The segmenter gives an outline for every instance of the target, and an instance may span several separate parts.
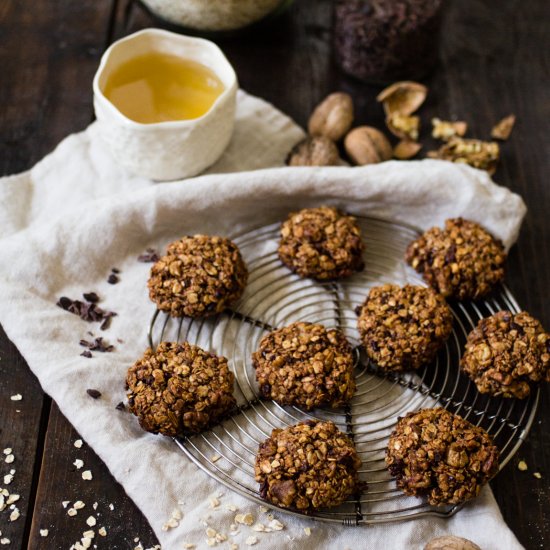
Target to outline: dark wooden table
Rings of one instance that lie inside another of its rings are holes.
[[[550,328],[548,293],[550,289],[550,135],[547,128],[550,117],[550,5],[547,0],[460,0],[451,3],[443,35],[441,65],[427,82],[431,95],[421,114],[426,125],[432,116],[453,117],[469,121],[472,136],[485,137],[496,120],[513,112],[519,119],[511,140],[506,144],[495,180],[522,195],[530,209],[518,243],[510,254],[507,282],[520,304]],[[0,5],[0,175],[25,171],[55,147],[66,135],[84,129],[93,118],[91,82],[102,52],[111,41],[143,27],[160,25],[131,0],[1,0]],[[61,502],[81,500],[89,504],[97,501],[97,512],[108,531],[107,538],[95,537],[99,548],[132,548],[138,536],[145,549],[157,543],[151,528],[93,451],[85,445],[78,455],[94,473],[94,481],[83,483],[72,465],[77,454],[73,444],[79,436],[45,393],[17,350],[0,331],[0,448],[12,447],[16,458],[12,466],[0,462],[2,477],[12,467],[17,470],[9,491],[19,493],[20,519],[10,524],[5,513],[0,514],[0,532],[12,542],[7,548],[67,548],[79,539],[87,526],[68,517]],[[358,83],[342,75],[331,58],[331,2],[327,0],[298,0],[288,14],[263,31],[218,41],[235,67],[243,88],[270,101],[304,126],[314,105],[330,91],[346,90],[355,98],[357,122],[383,127],[382,113],[374,98],[379,88]],[[507,522],[525,547],[535,549],[550,547],[550,386],[544,387],[538,417],[524,446],[491,485]],[[520,457],[528,464],[528,472],[517,470]],[[13,403],[10,396],[20,393],[25,399]],[[49,529],[48,538],[40,537],[39,529]],[[541,480],[532,473],[541,472]]]

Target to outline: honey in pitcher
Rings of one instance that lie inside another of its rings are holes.
[[[205,114],[224,90],[224,86],[218,77],[207,67],[197,62],[161,52],[153,52],[130,59],[122,64],[110,74],[103,90],[104,95],[124,115],[135,122],[147,124],[169,121],[195,119]]]

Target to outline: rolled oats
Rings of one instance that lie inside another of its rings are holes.
[[[137,416],[142,428],[150,432],[173,436],[199,432],[220,421],[235,405],[236,401],[232,394],[235,375],[228,368],[227,359],[207,352],[198,347],[187,342],[180,343],[162,342],[155,351],[148,349],[142,357],[129,370],[127,376],[129,410]]]
[[[274,429],[270,437],[260,444],[255,463],[255,476],[260,485],[260,496],[277,506],[304,511],[310,511],[323,507],[336,506],[343,502],[356,489],[358,482],[357,472],[361,463],[352,441],[331,422],[309,421],[283,429]]]
[[[460,218],[446,220],[444,230],[434,226],[408,245],[405,259],[415,270],[421,274],[426,282],[445,297],[453,297],[460,300],[483,298],[504,278],[504,266],[506,255],[502,242],[492,236],[477,223]]]
[[[281,238],[278,250],[281,261],[290,269],[302,277],[309,277],[319,280],[333,280],[348,276],[355,272],[363,269],[362,253],[364,248],[355,218],[340,212],[335,208],[324,206],[317,208],[305,209],[290,215],[281,227]]]
[[[426,495],[431,505],[457,504],[477,496],[481,488],[498,470],[499,452],[490,435],[484,430],[442,408],[435,408],[408,413],[405,417],[400,418],[389,440],[386,452],[386,463],[391,475],[396,478],[397,486],[408,495],[417,496]]]
[[[197,235],[184,237],[170,244],[167,249],[167,254],[161,258],[153,265],[148,283],[150,297],[160,310],[168,312],[172,317],[203,317],[219,313],[239,299],[245,288],[248,276],[247,270],[237,246],[228,239],[216,236]]]
[[[430,288],[408,285],[401,287],[390,284],[381,286],[371,288],[365,303],[356,310],[359,315],[358,328],[367,356],[381,368],[388,371],[396,371],[413,370],[433,361],[437,352],[452,333],[452,313],[444,298]]]
[[[283,405],[295,405],[308,410],[317,407],[328,405],[338,407],[349,401],[355,392],[352,349],[342,332],[334,329],[328,330],[322,325],[305,322],[298,322],[283,328],[272,331],[261,340],[259,348],[253,355],[253,362],[261,395],[267,399],[272,399]]]
[[[461,368],[474,382],[479,392],[522,399],[528,397],[533,385],[545,380],[550,382],[550,335],[545,331],[540,322],[525,312],[514,314],[508,311],[502,311],[479,321],[478,325],[468,334],[464,354],[461,360]]]

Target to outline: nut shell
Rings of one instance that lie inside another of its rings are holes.
[[[419,83],[411,81],[397,82],[386,88],[377,95],[377,101],[382,103],[387,117],[397,113],[407,117],[417,111],[419,107],[423,104],[427,96],[428,90],[425,86]]]
[[[293,147],[286,160],[287,165],[292,166],[334,166],[339,165],[341,161],[338,150],[334,142],[330,139],[324,136],[309,137],[309,136]]]
[[[311,136],[324,136],[336,142],[342,138],[348,131],[351,127],[354,119],[353,101],[349,94],[341,92],[337,92],[329,95],[315,108],[309,120],[308,129]]]
[[[353,162],[358,165],[365,165],[377,163],[390,160],[393,154],[392,147],[385,135],[377,129],[369,126],[362,126],[354,129],[348,133],[344,141],[344,146],[348,155]]]
[[[460,537],[447,535],[449,536],[443,536],[431,539],[424,548],[424,550],[481,550],[481,548],[470,540]]]

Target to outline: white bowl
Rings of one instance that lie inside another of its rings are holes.
[[[131,173],[156,180],[175,180],[196,175],[214,163],[221,155],[229,143],[234,126],[237,78],[232,67],[220,49],[213,43],[205,39],[193,38],[157,29],[145,29],[113,43],[103,55],[93,82],[94,108],[100,135],[116,160]],[[103,90],[110,74],[119,66],[132,58],[143,55],[152,51],[167,53],[198,62],[208,67],[218,76],[225,88],[207,113],[197,119],[171,121],[149,124],[138,123],[126,117],[105,97]]]

